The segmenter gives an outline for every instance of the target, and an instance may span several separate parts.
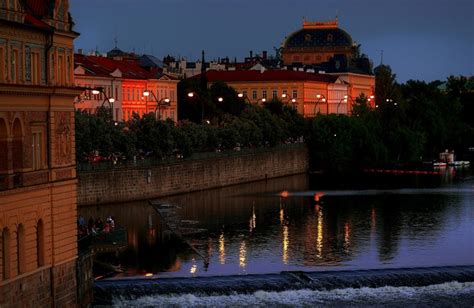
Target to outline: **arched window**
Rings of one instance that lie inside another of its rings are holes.
[[[0,117],[0,174],[7,171],[8,167],[8,134],[6,122],[2,119]]]
[[[14,121],[13,126],[13,131],[12,129],[13,134],[12,147],[13,169],[16,170],[20,171],[23,167],[23,131],[22,126],[19,119],[17,117]]]
[[[40,267],[44,265],[44,228],[42,219],[40,219],[37,224],[36,232],[37,246],[37,266]]]
[[[24,273],[25,271],[25,232],[23,224],[19,224],[17,231],[17,270],[18,274]]]
[[[2,279],[5,280],[9,278],[10,278],[10,241],[9,230],[8,228],[4,228],[2,232],[2,245],[1,243],[2,251]]]

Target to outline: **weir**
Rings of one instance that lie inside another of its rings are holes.
[[[474,265],[469,266],[458,266],[390,269],[325,271],[311,272],[283,272],[274,274],[240,275],[184,278],[152,278],[146,279],[140,278],[100,280],[95,282],[94,291],[94,298],[95,304],[103,305],[112,304],[116,298],[131,300],[144,296],[175,294],[197,294],[201,295],[226,294],[249,294],[260,290],[265,291],[279,291],[307,289],[312,290],[331,290],[349,288],[361,288],[366,287],[375,288],[388,286],[397,287],[421,287],[455,281],[462,283],[474,281]]]

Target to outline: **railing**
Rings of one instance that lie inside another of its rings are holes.
[[[172,157],[168,157],[161,159],[151,158],[131,160],[119,161],[115,163],[109,161],[92,163],[77,163],[77,170],[80,171],[105,170],[112,169],[121,169],[137,167],[146,167],[170,164],[185,161],[190,161],[210,159],[216,158],[233,157],[252,154],[271,152],[276,150],[295,149],[304,147],[302,143],[290,143],[272,147],[242,148],[217,152],[209,152],[195,153],[188,157],[182,158]]]

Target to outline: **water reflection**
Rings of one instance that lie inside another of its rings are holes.
[[[364,189],[377,187],[383,189],[404,187],[438,187],[447,185],[454,190],[436,194],[415,190],[409,194],[389,191],[383,194],[319,194],[323,191],[330,191],[326,181],[319,182],[303,175],[165,198],[170,203],[180,205],[179,215],[183,221],[196,222],[195,227],[205,229],[206,232],[193,235],[188,241],[211,261],[209,268],[204,267],[200,259],[189,247],[176,245],[163,241],[163,231],[157,214],[146,202],[120,205],[80,208],[82,216],[104,217],[114,215],[118,224],[127,226],[129,247],[117,260],[125,270],[123,276],[150,273],[162,275],[186,276],[265,272],[275,272],[283,270],[305,270],[325,267],[344,266],[348,268],[363,268],[470,264],[470,256],[474,255],[474,228],[471,221],[474,217],[474,198],[472,192],[473,180],[460,184],[448,176],[447,184],[429,177],[422,178],[413,176],[400,178],[394,183],[377,179],[373,181],[365,180],[368,187],[358,187],[359,182],[344,187],[334,186],[337,190],[360,188]],[[282,197],[281,191],[287,191],[286,197]],[[304,194],[294,194],[299,191],[308,191]]]

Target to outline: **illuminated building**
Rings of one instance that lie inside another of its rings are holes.
[[[247,70],[249,71],[208,71],[206,74],[209,84],[221,81],[226,83],[247,98],[250,103],[260,103],[277,99],[297,109],[298,112],[306,117],[311,117],[318,113],[324,114],[331,113],[347,114],[347,103],[341,102],[348,93],[349,85],[341,80],[336,76],[325,74],[318,74],[294,71],[279,70],[263,71]]]
[[[96,95],[92,94],[92,90],[85,91],[76,101],[76,108],[93,112],[104,103],[105,96],[115,99],[112,104],[105,103],[105,107],[112,107],[114,119],[118,121],[130,119],[134,113],[141,117],[145,114],[152,112],[156,112],[157,118],[177,120],[177,80],[167,75],[159,73],[157,69],[146,70],[140,66],[138,61],[132,60],[117,60],[105,57],[97,56],[88,56],[80,54],[75,54],[75,71],[76,85],[82,87],[93,89],[99,87],[103,88],[105,94],[100,93]],[[142,94],[146,91],[153,92],[153,95],[145,96]],[[164,105],[163,101],[169,98],[169,104]],[[158,108],[158,102],[163,105]]]
[[[76,286],[77,235],[75,142],[73,98],[79,94],[74,86],[73,41],[78,35],[72,28],[73,24],[69,12],[69,0],[50,1],[42,0],[0,0],[0,252],[0,307],[54,306],[59,307],[75,306],[78,300]]]

